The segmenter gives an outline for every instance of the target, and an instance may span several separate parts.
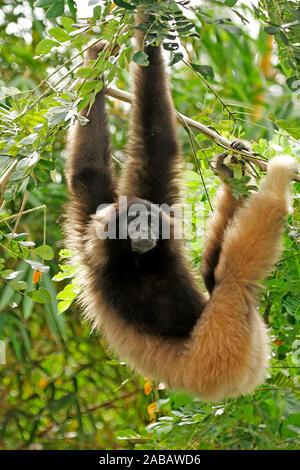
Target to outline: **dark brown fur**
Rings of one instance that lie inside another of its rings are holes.
[[[250,196],[244,207],[233,198],[229,189],[224,184],[219,193],[218,206],[209,226],[203,260],[203,276],[211,296],[209,300],[199,291],[197,283],[189,267],[181,241],[175,240],[159,240],[155,248],[142,255],[130,251],[128,240],[98,240],[96,233],[101,217],[94,212],[101,203],[115,203],[118,194],[158,203],[172,204],[180,200],[178,177],[181,165],[180,152],[175,130],[175,115],[160,47],[147,46],[145,50],[151,64],[147,67],[134,66],[134,92],[128,162],[116,190],[111,169],[109,141],[104,106],[104,90],[99,93],[89,115],[89,125],[82,127],[77,124],[69,139],[69,156],[66,173],[71,199],[66,218],[67,243],[76,255],[70,260],[77,266],[78,280],[83,288],[80,301],[88,317],[97,327],[101,327],[112,348],[140,372],[166,382],[172,387],[184,389],[210,400],[247,393],[263,380],[267,362],[268,342],[264,325],[256,310],[257,305],[253,290],[254,281],[266,275],[280,250],[281,217],[288,211],[288,187],[295,165],[293,161],[274,160],[259,192]],[[142,36],[138,32],[137,45],[141,46]],[[86,59],[95,58],[95,48]]]

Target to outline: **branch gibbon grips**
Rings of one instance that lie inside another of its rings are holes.
[[[86,108],[82,113],[90,122],[85,126],[75,125],[69,136],[66,176],[70,195],[65,227],[67,244],[74,254],[70,261],[77,267],[78,281],[81,285],[80,303],[88,319],[102,331],[112,349],[133,368],[144,375],[163,381],[172,388],[185,390],[206,400],[215,400],[249,393],[264,380],[269,350],[266,327],[257,310],[255,283],[267,275],[278,258],[281,248],[282,217],[289,211],[289,187],[296,165],[293,159],[277,157],[270,161],[267,174],[258,191],[251,194],[245,202],[237,201],[226,184],[222,183],[217,198],[217,207],[209,222],[202,262],[202,273],[209,295],[201,293],[196,279],[188,263],[182,241],[171,235],[168,239],[162,236],[162,220],[166,218],[172,226],[172,218],[159,207],[163,204],[172,205],[180,202],[179,176],[182,164],[175,126],[175,114],[160,46],[145,45],[144,49],[149,59],[149,67],[134,66],[134,100],[132,108],[127,164],[118,182],[113,175],[110,154],[109,134],[104,106],[105,88],[98,93],[89,114]],[[144,205],[147,223],[135,239],[127,229],[132,221],[130,211],[135,203]],[[101,237],[97,235],[104,219],[110,220],[114,213],[116,230],[126,220],[126,237]],[[152,206],[157,208],[159,227],[155,235],[148,219]],[[219,163],[221,176],[229,179],[232,175],[220,156]],[[94,59],[104,45],[103,41],[89,52],[85,60]],[[127,196],[127,206],[120,210],[119,196]],[[137,48],[143,47],[143,34],[137,31]],[[140,15],[136,22],[146,21]],[[240,144],[234,142],[233,149]],[[98,206],[106,208],[98,211]]]

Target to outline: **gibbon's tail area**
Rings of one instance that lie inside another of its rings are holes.
[[[67,166],[67,178],[71,199],[67,212],[65,225],[67,245],[75,254],[70,260],[76,267],[81,288],[80,302],[88,319],[101,329],[111,347],[119,356],[140,373],[164,382],[173,388],[186,390],[206,400],[214,400],[246,394],[263,381],[268,361],[268,341],[265,326],[257,311],[257,303],[254,291],[256,280],[266,276],[279,255],[282,219],[289,211],[289,184],[297,165],[293,159],[277,157],[270,161],[267,174],[257,193],[252,193],[244,204],[236,203],[228,188],[223,185],[218,200],[218,204],[207,234],[207,245],[203,255],[203,275],[211,296],[208,301],[199,291],[197,282],[186,261],[181,240],[158,240],[156,247],[144,254],[133,253],[118,240],[109,241],[98,239],[97,228],[101,220],[99,213],[95,214],[97,204],[108,203],[112,209],[118,206],[111,169],[103,90],[98,95],[88,117],[90,121],[86,126],[76,125],[69,139],[69,158]],[[133,104],[128,162],[116,193],[146,199],[155,203],[178,201],[179,188],[177,181],[181,163],[178,143],[175,132],[175,117],[160,47],[145,46],[151,64],[147,67],[135,66],[135,99]],[[142,34],[137,32],[138,47],[141,47]],[[145,20],[140,15],[136,22]],[[104,46],[100,42],[98,52]]]

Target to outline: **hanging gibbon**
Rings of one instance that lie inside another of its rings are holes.
[[[171,98],[161,47],[143,44],[143,34],[138,31],[135,35],[138,49],[144,48],[149,60],[149,66],[134,65],[134,98],[132,109],[127,163],[117,183],[112,173],[111,153],[105,106],[105,89],[99,91],[89,113],[86,108],[82,113],[90,121],[84,127],[76,123],[69,136],[66,175],[71,200],[66,213],[66,244],[73,254],[71,261],[76,267],[81,288],[80,303],[87,318],[102,331],[112,349],[133,368],[145,376],[164,382],[171,388],[185,390],[207,401],[247,394],[263,381],[268,362],[269,349],[266,327],[257,310],[256,281],[265,277],[278,258],[281,248],[282,218],[290,211],[289,186],[297,167],[295,160],[289,157],[275,157],[269,162],[267,174],[261,183],[258,191],[250,194],[245,202],[234,198],[228,185],[222,183],[206,235],[206,242],[202,260],[202,274],[208,293],[202,294],[187,260],[182,241],[171,236],[167,239],[161,236],[161,222],[167,220],[172,228],[172,217],[159,207],[163,204],[172,205],[180,202],[179,178],[181,166],[181,155],[175,127],[175,113]],[[142,236],[134,237],[129,233],[128,227],[133,218],[130,214],[131,207],[137,204],[146,207],[146,215],[150,215],[150,207],[154,205],[160,230],[154,234],[149,219]],[[116,229],[125,228],[125,237],[100,238],[98,234],[103,220],[110,221]],[[97,57],[105,43],[101,42],[88,51],[85,58],[86,65]],[[120,208],[119,195],[127,196],[127,206]],[[218,159],[220,171],[225,168],[224,154]],[[241,149],[243,144],[235,142],[232,147]]]

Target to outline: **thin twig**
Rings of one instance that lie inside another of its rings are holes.
[[[44,205],[43,205],[23,211],[22,215],[24,215],[35,211],[40,209],[44,209],[46,206]],[[8,217],[6,217],[2,219],[0,219],[0,223],[5,222],[7,221],[15,218],[18,217],[19,213],[12,215]]]
[[[25,204],[26,204],[29,193],[29,192],[27,189],[24,195],[21,207],[14,227],[10,237],[10,243],[13,239],[14,235],[15,234],[19,224],[21,218],[24,210]]]

